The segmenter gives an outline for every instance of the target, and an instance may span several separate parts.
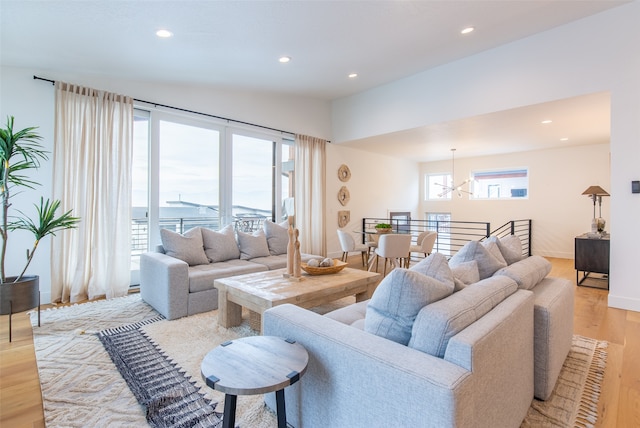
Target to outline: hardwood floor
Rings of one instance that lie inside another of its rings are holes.
[[[595,427],[640,427],[640,352],[640,313],[607,307],[607,290],[575,286],[574,333],[609,342],[606,372],[599,403],[599,420]],[[13,343],[8,343],[8,316],[0,316],[0,427],[45,427],[40,388],[33,344],[32,328],[26,313],[13,315]],[[550,276],[565,277],[575,284],[576,277],[572,259],[549,259],[553,266]],[[355,255],[349,258],[350,267],[362,268],[360,257]]]

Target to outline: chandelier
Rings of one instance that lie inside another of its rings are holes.
[[[467,179],[458,185],[454,185],[455,175],[455,154],[456,148],[451,148],[452,156],[452,181],[450,186],[443,184],[435,183],[443,188],[442,192],[437,197],[443,197],[447,195],[451,192],[457,192],[458,197],[462,197],[462,194],[465,193],[473,196],[473,192],[465,190],[463,190],[463,186],[467,185],[471,180]]]

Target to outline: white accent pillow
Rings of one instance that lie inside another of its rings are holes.
[[[240,258],[240,252],[235,237],[235,233],[232,225],[228,225],[218,231],[214,231],[209,229],[203,228],[202,233],[205,253],[211,263],[220,262]]]
[[[288,227],[284,227],[280,224],[274,223],[268,220],[265,220],[263,226],[270,254],[275,255],[286,254],[289,240]]]
[[[266,257],[270,255],[269,248],[267,242],[266,236],[263,230],[260,229],[251,234],[240,231],[237,232],[238,244],[240,252],[240,260],[247,260],[259,257]]]
[[[371,333],[405,345],[409,342],[414,321],[419,311],[426,305],[451,295],[453,288],[438,280],[415,271],[400,268],[396,268],[380,282],[367,306],[364,325],[364,330]]]
[[[163,247],[166,254],[173,257],[181,260],[189,264],[190,266],[208,264],[209,262],[204,250],[202,234],[200,226],[186,231],[184,235],[165,229],[160,229],[160,234]]]

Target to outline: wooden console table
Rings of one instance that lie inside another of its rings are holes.
[[[609,272],[610,250],[610,241],[609,237],[597,238],[590,238],[585,234],[575,237],[575,258],[576,280],[578,285],[582,285],[584,281],[588,278],[590,273],[598,273],[603,275],[600,279],[606,281],[606,289],[609,289]],[[582,278],[580,278],[580,272],[582,272]]]

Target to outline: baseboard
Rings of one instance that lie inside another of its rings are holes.
[[[608,306],[610,307],[638,312],[640,312],[640,299],[637,299],[626,297],[614,295],[609,292],[608,297]]]

